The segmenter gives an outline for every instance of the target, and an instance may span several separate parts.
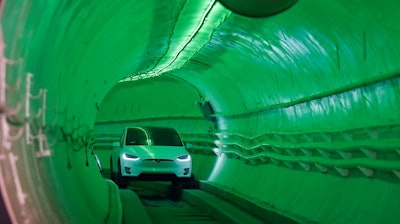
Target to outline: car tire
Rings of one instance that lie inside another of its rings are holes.
[[[182,186],[182,182],[184,182],[179,178],[175,178],[171,180],[171,186],[174,187],[181,187]]]
[[[171,184],[168,188],[167,197],[168,198],[171,200],[176,202],[181,200],[183,187],[182,188],[182,183],[181,179],[177,178],[173,178],[175,179],[171,180]]]
[[[115,182],[118,186],[121,189],[123,189],[127,188],[127,187],[129,183],[126,178],[125,179],[122,175],[120,162],[118,159],[118,171],[115,177]]]
[[[182,184],[182,187],[186,189],[198,189],[200,184],[199,185],[199,181],[195,179],[195,177],[193,173],[190,177],[191,178],[185,178],[181,180]]]

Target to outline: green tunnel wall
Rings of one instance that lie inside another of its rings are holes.
[[[304,223],[399,223],[400,217],[398,212],[400,193],[400,18],[398,1],[355,0],[351,2],[340,0],[319,2],[308,0],[299,0],[290,8],[274,16],[263,18],[251,18],[234,14],[215,1],[89,1],[43,1],[4,0],[2,4],[1,27],[2,41],[0,111],[1,118],[0,189],[11,220],[18,224],[30,219],[34,223],[92,223],[121,221],[121,206],[115,184],[104,180],[97,170],[91,152],[95,139],[106,134],[117,134],[124,124],[146,124],[172,126],[178,129],[186,141],[193,143],[194,171],[198,178],[247,198],[272,210]],[[197,103],[209,101],[214,111],[209,120],[204,118]]]

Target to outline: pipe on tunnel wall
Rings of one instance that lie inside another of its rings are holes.
[[[28,220],[34,223],[73,222],[95,223],[104,222],[117,223],[121,221],[121,206],[116,185],[103,179],[97,169],[92,153],[97,132],[93,128],[96,121],[106,121],[115,114],[116,122],[126,122],[130,108],[116,111],[114,105],[126,102],[125,98],[101,102],[116,83],[127,76],[133,89],[137,87],[136,77],[149,77],[141,90],[132,90],[132,97],[144,99],[149,95],[145,90],[169,86],[153,76],[168,75],[183,80],[198,91],[212,104],[218,124],[216,130],[207,128],[209,124],[192,105],[197,98],[179,87],[166,90],[168,96],[178,96],[184,92],[189,96],[163,107],[149,106],[135,112],[134,122],[139,123],[180,126],[185,140],[195,143],[193,153],[195,174],[201,179],[303,223],[398,223],[400,201],[399,174],[400,87],[399,82],[400,34],[398,24],[397,2],[355,1],[350,5],[345,0],[329,1],[322,8],[310,0],[302,0],[283,13],[270,18],[257,19],[234,15],[213,1],[176,1],[174,5],[160,1],[57,1],[52,2],[15,0],[3,2],[1,23],[4,39],[4,52],[1,57],[0,128],[0,184],[2,197],[13,222],[22,223]],[[191,108],[187,114],[178,113],[175,108]],[[109,132],[112,127],[96,125],[103,132]],[[157,93],[148,96],[157,100]],[[119,96],[111,91],[110,98]],[[196,119],[188,120],[186,114]]]

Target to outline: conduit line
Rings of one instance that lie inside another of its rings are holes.
[[[400,72],[397,73],[384,76],[375,79],[371,78],[366,80],[364,80],[343,86],[339,88],[324,92],[312,94],[308,96],[302,97],[289,102],[281,102],[251,110],[247,110],[246,113],[237,114],[219,113],[211,116],[218,117],[223,117],[226,119],[232,118],[236,118],[250,116],[253,114],[262,113],[271,110],[283,109],[304,103],[310,102],[312,101],[347,93],[355,90],[364,88],[368,86],[371,86],[391,80],[400,79]]]
[[[176,55],[172,58],[170,62],[162,68],[157,71],[156,70],[156,74],[159,74],[177,60],[178,57],[181,53],[188,45],[193,39],[204,25],[206,17],[208,16],[214,6],[216,2],[215,0],[212,0],[211,4],[209,6],[204,14],[200,20],[200,22],[193,32],[189,38],[182,46]]]
[[[157,71],[150,71],[147,73],[136,75],[130,76],[124,79],[120,80],[120,82],[129,81],[133,81],[141,79],[154,77],[162,74],[164,70],[171,66],[174,62],[176,62],[181,54],[185,49],[193,40],[194,38],[202,28],[204,26],[205,22],[206,19],[212,10],[216,3],[216,0],[212,0],[209,5],[205,12],[201,17],[201,18],[197,26],[193,30],[189,38],[185,41],[170,60],[160,68],[157,69]]]

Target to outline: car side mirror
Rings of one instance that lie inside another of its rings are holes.
[[[192,149],[194,147],[192,143],[186,143],[186,149]]]
[[[112,145],[113,148],[119,148],[120,146],[120,142],[113,142]]]

